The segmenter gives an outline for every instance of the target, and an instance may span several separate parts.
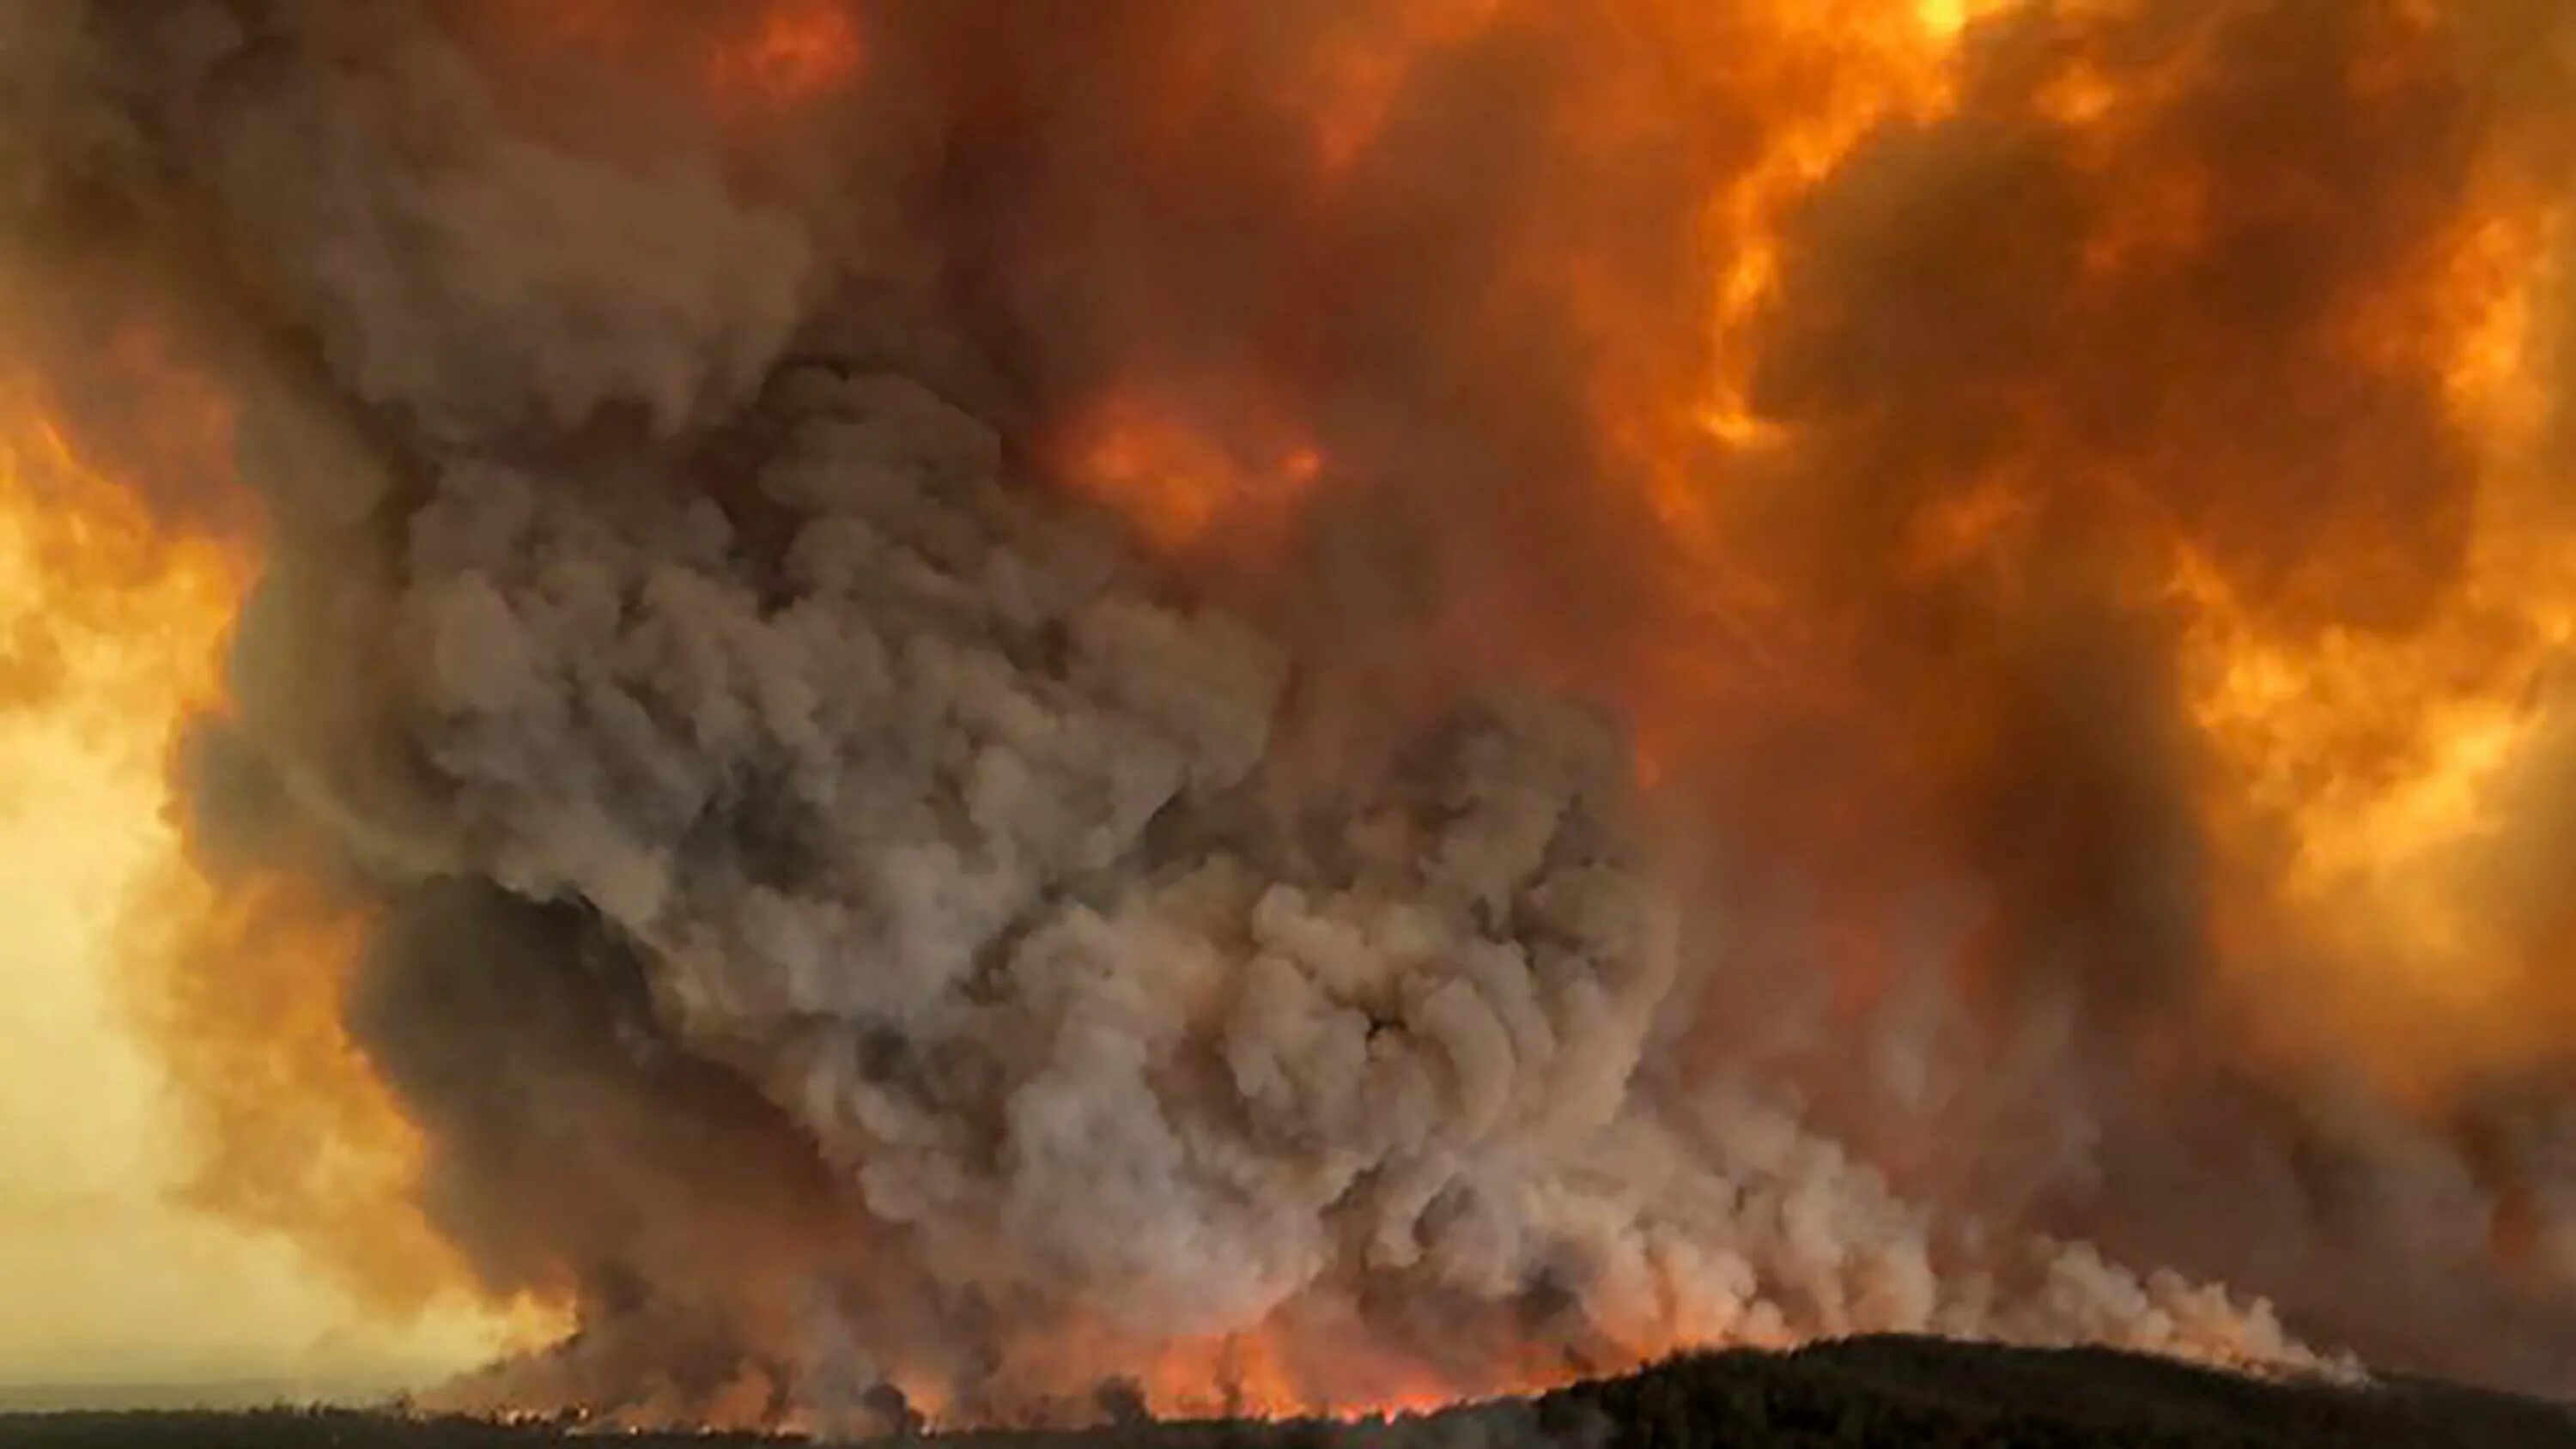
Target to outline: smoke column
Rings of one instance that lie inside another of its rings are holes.
[[[2561,848],[2575,815],[2560,664],[2576,626],[2562,275],[2576,34],[2563,4],[2320,0],[1883,3],[1107,0],[1079,7],[902,0],[23,0],[0,7],[0,300],[66,431],[180,534],[255,554],[222,693],[172,754],[200,892],[231,910],[144,957],[134,987],[209,1125],[211,1196],[406,1304],[440,1252],[479,1296],[561,1306],[578,1330],[452,1389],[477,1407],[585,1407],[631,1420],[870,1426],[1433,1403],[1621,1367],[1678,1347],[1895,1330],[2134,1347],[2287,1370],[2366,1360],[2576,1393],[2576,1138]],[[390,1234],[277,1144],[394,1137],[364,1182],[432,1233]],[[174,378],[223,398],[229,447],[167,447]],[[281,1047],[270,1002],[332,1002],[340,1040]],[[266,948],[321,922],[355,940],[330,970]]]

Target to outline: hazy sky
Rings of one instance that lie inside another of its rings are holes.
[[[367,1386],[465,1361],[483,1342],[472,1325],[452,1321],[399,1328],[372,1327],[286,1245],[241,1233],[166,1202],[176,1151],[153,1066],[117,1029],[107,967],[108,929],[124,886],[171,847],[150,762],[62,717],[0,718],[0,1020],[0,1320],[0,1383],[206,1382],[253,1377]]]
[[[237,1230],[172,1204],[172,1187],[185,1162],[165,1084],[149,1058],[120,1030],[114,952],[121,914],[138,883],[173,864],[178,841],[163,817],[165,749],[189,686],[219,646],[224,609],[191,579],[76,565],[114,555],[114,512],[81,505],[85,482],[23,417],[0,405],[0,1386],[289,1380],[338,1394],[421,1378],[481,1356],[491,1341],[478,1324],[454,1319],[405,1325],[372,1324],[288,1245]]]

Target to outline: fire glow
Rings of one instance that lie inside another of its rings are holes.
[[[830,92],[849,83],[863,62],[862,42],[855,22],[846,8],[827,0],[807,0],[803,3],[754,7],[757,13],[740,37],[721,46],[708,72],[717,91],[753,94],[774,104],[790,105]]]
[[[137,388],[138,437],[237,409],[323,437],[208,486],[276,523],[257,544],[82,456],[84,422],[7,402],[5,523],[38,578],[9,683],[72,641],[112,664],[45,709],[124,697],[186,826],[142,964],[154,1039],[201,1116],[212,1207],[298,1239],[394,1314],[464,1291],[581,1329],[454,1387],[461,1405],[633,1423],[1045,1423],[1132,1396],[1156,1414],[1371,1413],[1536,1389],[1692,1347],[1889,1329],[2126,1346],[2249,1365],[2315,1369],[2341,1349],[2548,1388],[2545,1346],[2576,1326],[2576,1117],[2560,860],[2576,811],[2564,185],[2576,120],[2512,5],[2303,0],[2279,4],[1439,0],[1269,8],[1122,0],[1079,18],[887,0],[388,2],[358,41],[283,2],[273,52],[84,99],[205,94],[203,125],[56,132],[38,217],[97,226],[87,185],[138,188],[113,225],[215,214],[241,273],[174,281],[244,362],[230,382]],[[105,22],[50,82],[180,62],[142,25]],[[653,122],[607,139],[584,111],[621,96]],[[2419,1270],[2352,1273],[2436,1239]]]

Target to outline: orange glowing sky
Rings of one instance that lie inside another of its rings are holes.
[[[90,472],[0,364],[0,863],[0,951],[11,987],[0,998],[0,1385],[296,1379],[336,1393],[410,1380],[486,1358],[514,1330],[462,1305],[391,1317],[297,1246],[185,1206],[193,1125],[174,1113],[169,1065],[137,1036],[124,961],[133,910],[187,865],[164,770],[173,733],[211,700],[228,621],[252,570],[238,551],[165,540],[114,482]],[[2563,1000],[2472,907],[2505,850],[2480,851],[2512,807],[2516,765],[2552,744],[2542,687],[2576,635],[2575,543],[2553,506],[2564,477],[2538,471],[2537,330],[2546,258],[2564,253],[2565,199],[2498,193],[2384,317],[2350,318],[2354,354],[2398,372],[2436,353],[2461,432],[2485,439],[2478,518],[2460,583],[2409,632],[2294,635],[2270,626],[2190,537],[2147,541],[2182,615],[2184,710],[2212,756],[2212,830],[2222,845],[2280,850],[2288,868],[2246,877],[2305,950],[2288,960],[2247,952],[2220,985],[2289,1035],[2314,1031],[2401,1090],[2428,1094],[2481,1064],[2557,1052]],[[1636,463],[1653,514],[1725,618],[1747,569],[1690,457],[1791,454],[1800,440],[1751,399],[1753,325],[1782,294],[1786,213],[1885,122],[1949,108],[1960,46],[2009,0],[1787,0],[1731,30],[1658,13],[1659,32],[1721,48],[1749,91],[1781,97],[1760,157],[1704,202],[1712,255],[1724,257],[1705,376],[1637,385],[1659,354],[1603,376],[1599,430]],[[1112,378],[1054,460],[1078,493],[1123,514],[1147,547],[1174,558],[1217,552],[1333,487],[1333,464],[1290,419],[1225,441],[1200,435],[1188,411]],[[836,0],[762,0],[708,24],[701,77],[728,117],[792,111],[868,75],[869,38]],[[1312,137],[1324,185],[1336,184],[1377,127],[1412,54],[1472,28],[1505,0],[1427,0],[1388,11],[1412,19],[1321,57]],[[1907,559],[1932,573],[2010,546],[2034,499],[2008,467],[1917,522]],[[2194,230],[2192,176],[2135,174],[2085,261],[2110,275]],[[2120,159],[2117,94],[2071,64],[2041,99],[2075,155]],[[1659,732],[1686,738],[1702,702],[1656,678],[1634,690],[1650,751]],[[310,1086],[312,1036],[332,1048],[328,994],[276,1035],[283,1080]],[[614,0],[583,0],[548,16],[577,40],[620,39],[632,14]],[[1565,292],[1617,295],[1577,257],[1566,266]],[[307,979],[270,970],[237,990],[293,990]],[[1191,1357],[1166,1402],[1213,1375]],[[1670,119],[1598,115],[1605,133]]]
[[[177,1201],[193,1161],[161,1070],[131,1030],[122,929],[139,895],[181,861],[162,765],[169,735],[207,688],[240,582],[237,563],[219,548],[155,541],[136,509],[77,459],[21,387],[0,386],[0,828],[1,965],[10,986],[0,1000],[0,1288],[0,1402],[16,1387],[68,1390],[74,1399],[113,1402],[129,1388],[263,1381],[329,1395],[373,1393],[478,1360],[494,1348],[495,1329],[472,1312],[444,1311],[391,1322],[368,1310],[282,1238],[253,1235]]]

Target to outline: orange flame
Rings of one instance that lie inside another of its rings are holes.
[[[866,43],[854,0],[706,0],[672,7],[635,0],[562,0],[534,7],[517,0],[469,0],[467,34],[481,40],[507,68],[572,52],[608,58],[641,73],[693,88],[722,120],[747,122],[797,111],[848,87],[866,69]]]
[[[2175,459],[2123,455],[2085,436],[2047,392],[2005,403],[2025,435],[1954,479],[1902,520],[1893,564],[1913,589],[2026,577],[2065,528],[2065,497],[2086,498],[2179,615],[2183,714],[2214,768],[2190,807],[2226,863],[2223,913],[2270,923],[2224,961],[2222,990],[2412,1093],[2553,1050],[2576,1009],[2546,978],[2570,931],[2531,924],[2514,940],[2482,904],[2515,872],[2517,802],[2567,726],[2553,685],[2576,631],[2576,526],[2551,501],[2565,480],[2549,444],[2546,303],[2569,234],[2559,198],[2500,178],[2473,185],[2439,231],[2392,250],[2379,289],[2318,326],[2315,367],[2433,394],[2473,453],[2475,514],[2465,566],[2424,616],[2393,628],[2364,622],[2309,629],[2248,598],[2241,562],[2215,559],[2208,524],[2161,494],[2200,486]],[[1640,0],[1615,7],[1671,71],[1725,94],[1757,116],[1761,144],[1704,201],[1713,311],[1700,355],[1678,357],[1641,330],[1605,250],[1525,259],[1610,338],[1596,382],[1596,430],[1620,455],[1609,484],[1637,489],[1664,532],[1654,543],[1690,578],[1670,634],[1609,683],[1639,725],[1641,771],[1672,783],[1731,691],[1813,692],[1817,708],[1862,711],[1870,680],[1838,680],[1823,609],[1807,609],[1738,516],[1737,465],[1794,475],[1833,444],[1765,411],[1755,395],[1788,294],[1791,229],[1860,148],[1895,131],[1935,128],[1985,83],[1978,47],[2033,10],[2006,0],[1847,0],[1811,7],[1683,7]],[[2218,157],[2176,146],[2177,114],[2206,82],[2228,18],[2215,10],[2135,44],[2141,7],[2105,0],[2063,9],[2046,59],[2012,81],[2023,117],[2045,125],[2088,195],[2080,299],[2175,285],[2222,247]],[[1068,472],[1075,490],[1120,512],[1157,552],[1177,556],[1250,521],[1271,537],[1326,488],[1311,453],[1242,449],[1244,431],[1171,390],[1129,388],[1085,416]],[[1427,57],[1524,16],[1528,6],[1462,2],[1412,6],[1327,50],[1308,106],[1325,175],[1338,179],[1378,134],[1409,73]],[[2444,83],[2440,7],[2382,7],[2357,24],[2349,103],[2392,106]],[[1608,93],[1563,121],[1562,145],[1609,149],[1669,118],[1647,113],[1665,98]],[[1800,661],[1777,677],[1712,679],[1699,642],[1717,630],[1761,639],[1766,657]],[[2286,588],[2368,575],[2367,549],[2407,547],[2402,527],[2309,562]],[[1940,759],[1930,722],[1881,721],[1900,757]],[[2177,368],[2225,366],[2182,353]]]
[[[8,653],[0,661],[7,699],[18,708],[73,708],[103,729],[120,714],[146,710],[163,718],[209,703],[217,696],[216,660],[248,571],[239,554],[216,540],[169,536],[139,495],[99,473],[82,459],[33,378],[22,374],[0,378],[0,551],[11,579]],[[185,426],[211,431],[211,446],[226,446],[228,420],[203,394],[174,393],[172,415]]]
[[[1112,394],[1085,413],[1070,430],[1065,468],[1075,492],[1120,512],[1149,546],[1165,554],[1179,553],[1205,541],[1221,526],[1238,528],[1261,519],[1285,517],[1317,486],[1325,471],[1324,456],[1311,445],[1297,443],[1246,453],[1194,428],[1185,414],[1158,405],[1149,395]]]
[[[859,29],[846,4],[831,0],[777,0],[758,8],[749,23],[722,42],[709,63],[710,82],[719,94],[754,100],[774,108],[792,107],[843,87],[858,73],[865,59]]]
[[[94,971],[159,1058],[193,1162],[175,1185],[187,1202],[245,1227],[290,1236],[362,1304],[408,1316],[457,1294],[465,1272],[415,1206],[422,1144],[341,1028],[342,984],[363,939],[363,921],[306,887],[282,880],[214,880],[199,871],[180,829],[167,770],[190,722],[221,706],[224,651],[255,566],[248,538],[209,533],[155,511],[144,493],[85,453],[32,372],[0,376],[0,664],[0,801],[14,829],[53,835],[69,860],[95,855],[77,841],[129,833],[114,871],[83,886],[103,894],[82,941],[50,969]],[[107,350],[134,368],[118,451],[189,479],[221,472],[231,449],[232,408],[200,378],[173,369],[147,337],[126,335]],[[102,815],[77,772],[19,778],[20,767],[49,739],[96,759],[124,814]],[[189,499],[201,520],[238,510]]]

